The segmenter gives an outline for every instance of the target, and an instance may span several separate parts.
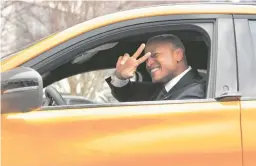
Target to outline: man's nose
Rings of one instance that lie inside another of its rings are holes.
[[[146,62],[146,66],[150,67],[154,62],[154,59],[151,57],[149,57]]]

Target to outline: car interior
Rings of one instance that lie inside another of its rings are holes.
[[[43,76],[44,86],[46,87],[57,81],[77,74],[96,70],[116,68],[115,67],[118,57],[128,52],[131,56],[137,49],[141,43],[146,43],[147,39],[153,36],[166,33],[173,34],[179,37],[182,41],[185,47],[186,53],[186,57],[188,62],[191,67],[198,70],[200,75],[202,75],[204,79],[208,80],[207,72],[209,67],[209,62],[210,50],[211,42],[208,36],[198,31],[192,30],[174,30],[162,32],[146,33],[135,36],[130,36],[126,37],[114,42],[104,44],[90,50],[88,50],[74,57],[64,64],[56,68]],[[146,72],[145,62],[138,67],[137,72],[140,76],[139,81],[151,82],[150,75]],[[94,101],[85,101],[85,104],[92,103]],[[54,93],[58,93],[56,89]],[[65,104],[63,103],[58,105]]]

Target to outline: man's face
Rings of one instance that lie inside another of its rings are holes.
[[[146,62],[146,66],[147,70],[150,74],[152,78],[152,82],[156,83],[158,82],[165,83],[175,77],[175,73],[177,66],[177,62],[175,58],[175,50],[172,45],[171,43],[157,42],[156,43],[152,43],[148,45],[146,45],[145,52],[145,53],[150,52],[151,52],[151,57],[148,58]]]

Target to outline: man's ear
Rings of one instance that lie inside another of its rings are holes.
[[[180,62],[182,60],[184,55],[183,54],[183,50],[179,48],[178,47],[175,51],[175,58],[177,62]]]

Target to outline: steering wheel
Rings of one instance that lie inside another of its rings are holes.
[[[47,104],[53,104],[54,101],[57,105],[66,105],[66,103],[64,99],[61,95],[54,87],[50,86],[49,86],[45,88],[45,96],[51,101],[47,101],[50,102]]]

